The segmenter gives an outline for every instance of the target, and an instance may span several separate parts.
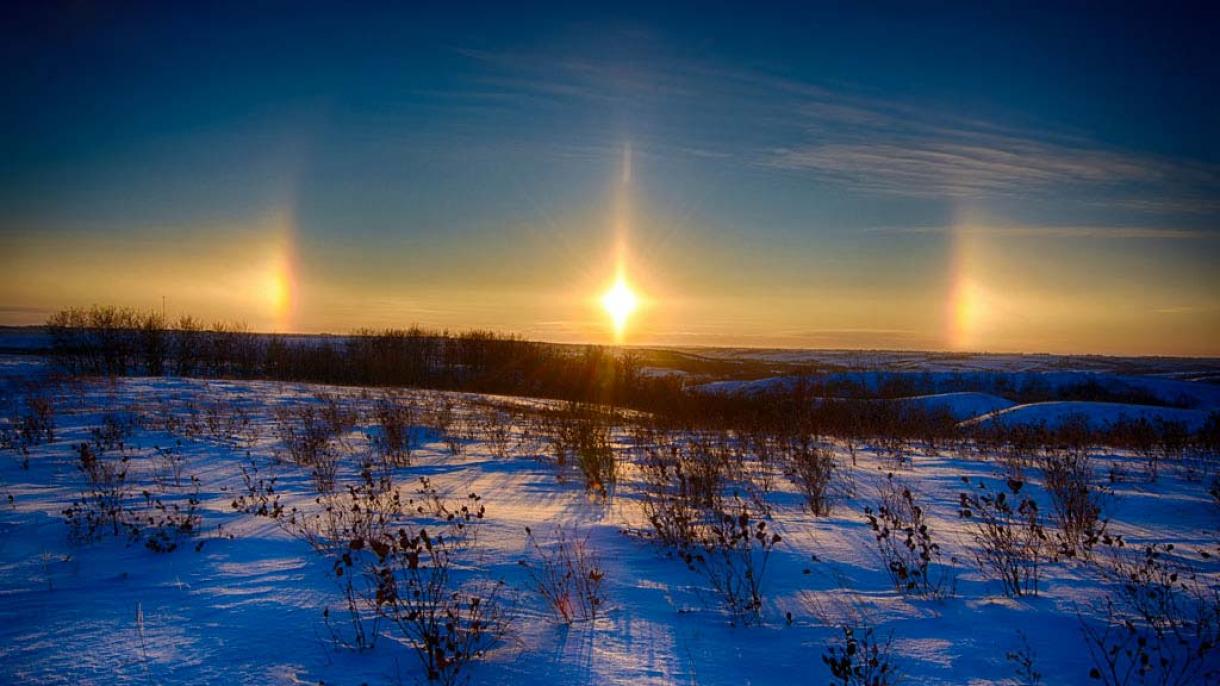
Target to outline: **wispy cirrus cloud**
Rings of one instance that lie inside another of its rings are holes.
[[[1173,168],[1103,151],[1070,149],[1010,138],[992,137],[986,140],[962,141],[929,139],[815,144],[776,150],[766,163],[777,168],[808,171],[844,180],[865,188],[900,193],[975,196],[982,194],[1027,192],[1065,183],[1077,185],[1105,184],[1158,183],[1170,176]]]
[[[1199,165],[1069,143],[1050,142],[1012,135],[935,128],[916,130],[880,126],[864,132],[853,132],[818,142],[775,149],[761,163],[779,169],[804,172],[870,190],[896,194],[974,198],[998,195],[1042,195],[1072,190],[1089,202],[1110,201],[1135,209],[1208,212],[1217,209],[1207,190],[1220,186],[1216,171]]]
[[[654,108],[687,113],[656,135],[655,146],[679,154],[698,150],[703,156],[796,175],[858,191],[915,197],[962,198],[1067,196],[1082,205],[1154,214],[1202,214],[1220,212],[1220,169],[1201,163],[1104,145],[1079,132],[1052,126],[1020,126],[961,115],[945,108],[884,98],[847,87],[817,84],[764,70],[671,59],[628,62],[536,54],[498,53],[463,50],[462,54],[480,63],[486,72],[477,77],[485,87],[566,102],[589,102],[598,107]]]
[[[1018,238],[1051,238],[1074,239],[1220,241],[1220,230],[1117,226],[1003,226],[968,225],[964,226],[943,226],[875,227],[863,230],[867,233],[894,234],[947,234]]]

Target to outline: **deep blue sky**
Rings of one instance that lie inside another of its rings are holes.
[[[286,2],[133,4],[74,2],[6,5],[0,49],[6,96],[0,111],[0,244],[8,277],[0,282],[0,316],[11,322],[41,318],[51,308],[106,298],[146,307],[166,297],[209,316],[247,319],[260,328],[342,329],[366,323],[504,327],[567,341],[602,337],[582,299],[607,278],[614,210],[629,198],[631,270],[652,299],[652,316],[641,318],[637,341],[1220,353],[1217,269],[1220,191],[1215,5],[1019,4],[801,3],[790,7],[719,3],[680,6],[480,5],[344,6]],[[271,317],[249,291],[266,259],[291,272],[292,317]],[[634,171],[628,188],[615,188],[628,146]]]

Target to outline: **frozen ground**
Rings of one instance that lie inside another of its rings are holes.
[[[475,684],[758,684],[829,683],[821,657],[838,632],[829,622],[868,620],[894,641],[894,656],[909,684],[1016,684],[1007,654],[1027,639],[1045,684],[1087,683],[1091,663],[1081,635],[1081,622],[1097,623],[1100,598],[1115,590],[1084,563],[1065,559],[1045,567],[1038,597],[1009,598],[973,564],[969,531],[957,513],[963,477],[1000,485],[1005,471],[994,456],[924,450],[902,464],[866,446],[853,458],[835,445],[837,499],[829,516],[813,517],[785,476],[775,473],[770,527],[784,536],[765,572],[762,623],[733,627],[707,588],[707,581],[655,543],[624,532],[643,526],[633,462],[639,458],[625,431],[614,433],[623,471],[610,498],[588,496],[575,472],[555,465],[543,443],[522,422],[514,425],[507,458],[473,433],[461,437],[461,454],[453,455],[435,431],[422,431],[423,444],[393,478],[405,492],[423,475],[449,496],[480,493],[488,511],[474,552],[463,563],[466,573],[507,583],[513,631],[469,675]],[[251,461],[279,478],[284,495],[307,508],[313,496],[312,481],[297,466],[275,459],[281,448],[272,428],[275,407],[311,402],[320,390],[338,394],[346,405],[366,410],[380,392],[274,383],[134,378],[61,387],[54,391],[55,442],[32,447],[27,470],[14,450],[0,453],[0,682],[52,684],[413,683],[424,681],[415,656],[388,631],[371,652],[336,648],[322,621],[323,610],[342,603],[327,562],[266,519],[235,512],[231,503],[242,488],[241,467]],[[158,553],[116,537],[74,544],[61,512],[87,487],[73,446],[87,441],[107,411],[207,421],[211,408],[240,408],[250,422],[183,436],[146,423],[130,438],[131,482],[172,496],[182,490],[157,475],[156,446],[182,455],[182,474],[199,477],[202,532],[172,553]],[[1213,585],[1220,582],[1215,558],[1220,513],[1203,484],[1179,469],[1165,468],[1156,482],[1144,480],[1136,457],[1102,453],[1093,456],[1098,469],[1123,474],[1106,502],[1112,529],[1133,544],[1170,543]],[[884,572],[863,514],[888,472],[919,495],[957,584],[954,596],[928,601],[897,593]],[[580,525],[603,562],[607,608],[595,623],[566,627],[553,621],[518,561],[529,558],[524,527],[545,534],[560,522]],[[5,403],[18,404],[28,391],[19,382],[42,373],[36,358],[3,358]],[[516,414],[548,403],[453,395],[459,416],[483,412],[489,402]],[[1011,412],[985,397],[969,394],[939,400],[970,410]],[[367,420],[349,436],[353,456],[361,452]],[[441,402],[441,394],[416,394],[421,404]],[[357,466],[349,459],[339,478],[352,479]],[[1030,487],[1045,505],[1042,488]]]
[[[1099,428],[1123,420],[1160,420],[1178,423],[1195,432],[1207,422],[1209,410],[1133,405],[1135,404],[1076,401],[1059,401],[1022,404],[981,414],[970,419],[968,423],[983,422],[998,422],[1011,425],[1022,424],[1043,424],[1052,428],[1073,417],[1083,417],[1091,428]]]

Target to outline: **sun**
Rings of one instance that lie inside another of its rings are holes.
[[[601,301],[603,307],[610,316],[614,329],[616,340],[622,340],[623,334],[628,318],[636,309],[638,305],[638,299],[621,274],[616,280],[612,287],[603,294]]]

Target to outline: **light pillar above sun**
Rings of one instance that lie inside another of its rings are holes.
[[[601,297],[600,302],[602,307],[609,316],[613,330],[614,342],[621,344],[624,340],[628,321],[639,305],[639,299],[631,287],[626,276],[627,246],[631,221],[632,147],[628,144],[623,147],[620,172],[615,189],[614,213],[611,221],[616,253],[616,268],[614,281]]]

